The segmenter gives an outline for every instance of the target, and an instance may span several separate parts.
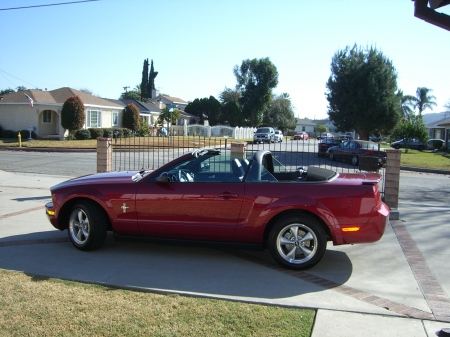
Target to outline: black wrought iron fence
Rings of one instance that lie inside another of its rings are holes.
[[[319,141],[315,139],[303,140],[292,140],[288,139],[278,143],[253,144],[253,141],[239,140],[222,137],[183,136],[159,137],[152,136],[146,137],[114,138],[112,143],[113,147],[113,170],[118,171],[148,169],[155,169],[178,157],[187,152],[204,147],[211,147],[220,148],[229,152],[233,143],[244,144],[246,156],[249,157],[253,153],[261,149],[271,150],[273,156],[279,163],[275,168],[280,170],[295,171],[300,167],[317,166],[343,172],[376,171],[382,175],[382,181],[380,185],[381,194],[384,194],[385,178],[385,168],[378,168],[377,159],[370,156],[359,156],[358,165],[354,165],[350,162],[333,161],[323,152],[319,153]]]

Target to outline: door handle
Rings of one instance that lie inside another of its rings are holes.
[[[219,197],[221,197],[225,199],[237,198],[238,196],[238,194],[234,194],[229,192],[224,192],[221,194],[219,194]]]

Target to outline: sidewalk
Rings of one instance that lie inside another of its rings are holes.
[[[290,271],[276,265],[267,252],[232,251],[192,246],[169,246],[130,241],[115,241],[110,235],[103,249],[87,253],[76,250],[68,241],[66,232],[56,231],[49,223],[44,213],[43,205],[50,200],[50,187],[71,177],[4,172],[0,170],[0,194],[2,201],[0,211],[0,268],[20,271],[28,274],[76,280],[132,289],[142,289],[164,293],[175,293],[258,303],[317,309],[312,337],[365,336],[435,336],[443,328],[450,328],[450,301],[448,295],[450,287],[450,277],[436,270],[440,265],[429,265],[422,254],[433,254],[418,248],[405,229],[405,221],[391,221],[384,236],[379,242],[371,244],[334,247],[330,244],[322,262],[313,269],[302,272]],[[402,204],[401,214],[408,214],[407,221],[415,221],[418,229],[421,224],[428,224],[428,217],[417,210],[414,204]],[[434,219],[442,218],[440,223],[448,223],[448,210],[435,209]],[[448,250],[442,253],[442,261],[447,261]],[[75,260],[83,262],[76,264],[66,263]]]

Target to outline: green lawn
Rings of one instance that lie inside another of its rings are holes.
[[[101,286],[32,276],[17,272],[0,270],[0,287],[2,291],[0,298],[0,336],[7,336],[135,336],[255,336],[259,337],[272,336],[297,336],[310,337],[315,314],[314,310],[299,309],[243,303],[223,300],[189,297],[123,290]]]

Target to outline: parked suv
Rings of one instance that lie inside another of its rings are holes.
[[[275,138],[275,133],[274,128],[270,127],[262,127],[257,129],[257,130],[254,134],[253,141],[255,144],[260,143],[273,143]]]

